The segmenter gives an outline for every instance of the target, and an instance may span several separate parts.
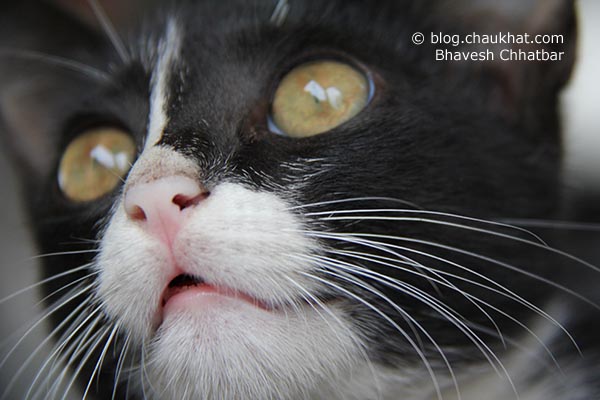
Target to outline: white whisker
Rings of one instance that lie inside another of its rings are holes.
[[[68,59],[58,56],[42,53],[37,51],[5,48],[0,48],[0,57],[13,58],[34,61],[39,61],[51,66],[55,66],[67,69],[84,75],[97,81],[108,82],[110,81],[110,75],[94,67],[81,63],[77,61]]]
[[[315,304],[330,316],[338,325],[342,329],[347,332],[348,336],[354,338],[354,333],[341,321],[339,317],[334,314],[327,306],[314,295],[305,288],[290,277],[285,278],[302,292],[307,304],[319,315],[338,339],[341,343],[343,340],[339,336],[336,329],[332,326],[330,321],[324,316],[314,304]],[[357,347],[361,354],[362,358],[367,364],[373,378],[378,395],[377,398],[382,399],[382,390],[381,385],[372,362],[366,352],[366,344],[359,340],[356,340]]]
[[[600,224],[594,223],[564,221],[555,220],[557,221],[549,220],[525,219],[510,219],[501,219],[505,223],[517,226],[534,228],[553,229],[558,229],[580,231],[600,232]]]
[[[332,282],[311,274],[303,272],[300,273],[307,277],[318,281],[328,286],[332,287],[338,291],[356,300],[379,315],[388,323],[398,331],[412,347],[415,351],[427,370],[430,377],[431,377],[438,400],[443,400],[439,383],[435,374],[427,358],[407,332],[405,331],[385,313],[367,301],[338,285]]]
[[[304,216],[327,216],[319,220],[380,220],[403,221],[421,222],[430,223],[436,223],[453,227],[472,230],[502,237],[511,238],[515,236],[508,235],[493,231],[439,220],[434,220],[429,218],[376,216],[369,215],[365,216],[345,216],[348,214],[370,214],[383,213],[387,214],[391,213],[412,214],[438,216],[456,219],[513,230],[529,235],[544,246],[549,246],[540,236],[524,228],[506,223],[487,220],[455,214],[428,210],[398,209],[358,209],[354,210],[335,210],[305,213]],[[336,217],[342,213],[343,217]]]
[[[63,329],[80,310],[87,306],[89,299],[85,300],[72,311],[60,324],[49,333],[41,343],[39,343],[36,347],[22,363],[18,370],[14,373],[12,378],[6,386],[0,398],[5,399],[12,389],[17,380],[36,356],[61,329]],[[36,375],[36,379],[32,380],[31,387],[35,385],[36,380],[38,376]],[[10,356],[10,351],[6,359],[3,360],[3,364]],[[17,343],[13,349],[15,349],[21,344]],[[40,374],[43,368],[38,370],[38,375]],[[22,338],[24,338],[30,333],[26,333]]]
[[[54,305],[27,330],[19,340],[0,362],[0,368],[2,368],[6,362],[27,336],[47,318],[61,308],[72,301],[91,289],[93,285],[89,285],[80,290],[76,292],[71,296],[64,300]],[[71,291],[74,291],[80,288],[75,288]]]
[[[90,359],[93,354],[109,332],[111,331],[112,327],[110,326],[104,326],[100,328],[100,329],[98,338],[91,343],[86,344],[87,348],[86,352],[72,374],[71,378],[64,391],[61,400],[66,400],[76,380],[83,369]]]
[[[504,316],[517,324],[529,333],[544,349],[557,367],[561,368],[554,355],[543,341],[526,325],[511,315],[495,306],[467,292],[460,289],[454,285],[449,285],[445,282],[439,282],[439,284],[456,291],[470,300],[490,321],[494,326],[496,334],[506,347],[505,339],[498,326],[491,316],[476,303],[478,303]],[[519,301],[514,297],[493,288],[457,275],[443,271],[433,269],[443,275],[446,275],[451,277],[485,289],[506,297],[514,301]],[[397,269],[399,267],[393,264],[395,260],[383,256],[369,255],[365,253],[358,253],[364,255],[362,259]],[[554,319],[547,318],[542,314],[540,314],[560,329],[566,332],[566,329]],[[413,273],[415,272],[401,267],[399,268],[403,271]],[[390,263],[377,260],[378,259],[390,261]],[[538,313],[540,312],[530,307],[529,308]],[[341,255],[347,252],[340,252]]]
[[[399,199],[387,197],[356,197],[354,198],[340,199],[328,201],[324,201],[304,204],[295,206],[288,208],[290,210],[297,210],[328,205],[348,203],[356,202],[375,201],[389,202],[398,204],[402,204],[407,205],[416,209],[421,209],[423,208],[414,203],[407,201]]]
[[[46,377],[32,397],[32,399],[38,398],[38,394],[42,394],[44,387],[49,384],[50,379],[54,381],[48,393],[51,393],[50,398],[54,398],[59,390],[62,383],[70,371],[65,367],[70,367],[74,360],[81,355],[88,343],[94,340],[102,333],[96,329],[102,318],[97,314],[97,310],[92,312],[93,315],[86,317],[82,314],[71,325],[58,341],[52,353],[43,364],[32,383],[30,390],[34,388],[38,380],[51,361],[52,363]],[[93,304],[86,308],[94,308]],[[57,370],[61,371],[57,378]]]
[[[475,306],[478,310],[482,312],[487,319],[493,324],[501,340],[505,345],[503,335],[501,332],[499,327],[493,318],[470,297],[469,294],[457,287],[448,280],[442,277],[442,281],[427,276],[423,276],[423,274],[385,261],[377,260],[375,257],[379,258],[379,256],[372,256],[366,253],[339,251],[328,251],[335,255],[350,257],[377,264],[393,268],[428,280],[430,279],[434,279],[436,283],[454,291],[461,295]],[[439,270],[427,267],[429,269],[441,275]],[[382,257],[385,260],[396,261],[385,257]]]
[[[514,236],[503,234],[498,232],[490,231],[458,224],[434,220],[416,218],[402,217],[381,217],[363,216],[361,217],[330,217],[329,220],[337,219],[338,220],[346,219],[351,220],[353,219],[358,220],[402,220],[406,221],[410,220],[414,221],[431,223],[465,229],[483,233],[487,233],[496,236],[501,237],[548,251],[566,258],[584,266],[596,272],[600,272],[600,268],[580,258],[561,250],[551,247],[546,244],[542,244]],[[387,235],[379,235],[379,237],[384,237]],[[392,236],[388,236],[388,238],[395,238]]]
[[[341,269],[351,274],[357,274],[367,278],[372,279],[386,286],[390,287],[410,296],[425,304],[445,317],[466,335],[469,339],[474,340],[474,344],[477,346],[484,356],[488,354],[494,355],[493,351],[473,332],[466,327],[463,322],[466,318],[452,308],[442,303],[437,299],[425,292],[408,283],[397,280],[387,276],[356,265],[333,259],[326,259],[320,257],[321,262],[335,269]],[[399,307],[390,300],[386,301],[394,307]],[[492,359],[488,359],[488,360],[493,367]],[[495,356],[495,361],[500,362]]]
[[[58,294],[59,293],[72,286],[76,285],[85,281],[89,279],[94,276],[98,275],[99,271],[95,271],[91,273],[90,273],[75,280],[65,285],[54,291],[40,300],[36,305],[40,305],[47,301]]]
[[[38,260],[44,258],[60,256],[70,255],[91,254],[89,253],[95,254],[99,252],[99,250],[97,249],[86,249],[88,250],[83,250],[67,251],[61,252],[47,253],[34,256],[33,256],[28,259],[29,261],[34,260]]]
[[[82,397],[82,400],[86,398],[92,383],[97,373],[98,374],[107,352],[109,347],[112,343],[115,336],[118,330],[118,326],[116,324],[112,330],[106,342],[96,363]]]
[[[465,318],[459,313],[426,293],[411,285],[388,277],[363,268],[351,265],[345,268],[342,262],[324,262],[336,269],[342,268],[352,274],[358,274],[400,291],[427,305],[443,316],[466,336],[478,349],[498,375],[504,375],[509,382],[516,396],[519,397],[516,388],[510,375],[500,359],[486,343],[461,320]],[[452,369],[445,355],[437,343],[421,325],[395,303],[380,292],[375,290],[369,286],[365,287],[365,283],[353,282],[377,295],[398,311],[406,314],[416,326],[421,329],[441,355],[451,374],[456,387],[458,391],[458,385]],[[321,270],[321,272],[339,277],[343,279],[345,278],[327,270]],[[460,319],[453,314],[459,315]]]
[[[305,234],[325,235],[323,236],[335,240],[355,240],[355,236],[359,238],[358,243],[362,240],[366,246],[373,244],[416,253],[428,257],[438,260],[470,273],[494,285],[509,294],[511,298],[525,306],[551,322],[565,333],[578,352],[582,352],[576,342],[570,333],[558,321],[538,307],[534,305],[512,291],[483,275],[461,265],[453,262],[444,258],[410,248],[362,238],[367,237],[390,239],[429,245],[461,253],[467,255],[508,268],[562,289],[576,297],[584,297],[561,285],[538,276],[506,263],[460,249],[431,242],[404,237],[396,237],[383,235],[367,234],[348,234],[344,233],[328,234],[316,233],[309,231]]]
[[[130,55],[125,45],[121,39],[114,26],[97,0],[86,0],[92,9],[94,14],[95,15],[103,30],[107,36],[123,62],[126,63],[131,59]]]
[[[118,359],[114,379],[114,385],[111,397],[111,400],[115,400],[115,397],[117,393],[117,389],[119,384],[124,362],[126,358],[129,347],[130,346],[131,334],[129,333],[126,337],[120,353]]]
[[[40,286],[58,279],[69,275],[84,270],[92,264],[86,264],[79,267],[68,270],[52,276],[43,280],[37,282],[19,290],[1,299],[0,300],[0,305],[20,295]]]

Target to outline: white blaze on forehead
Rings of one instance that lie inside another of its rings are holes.
[[[150,111],[148,129],[148,133],[145,145],[146,149],[156,144],[161,138],[168,121],[167,111],[168,101],[167,89],[170,74],[175,61],[180,52],[181,40],[181,33],[174,20],[172,19],[168,21],[165,36],[159,41],[157,50],[158,56],[152,75],[151,86]]]

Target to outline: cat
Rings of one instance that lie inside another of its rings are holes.
[[[557,99],[573,68],[576,42],[574,4],[570,1],[408,1],[224,0],[163,2],[154,10],[141,10],[140,26],[117,23],[93,0],[95,23],[81,17],[78,4],[69,12],[53,4],[31,1],[1,5],[0,127],[22,178],[23,196],[40,254],[43,274],[42,289],[54,347],[25,392],[27,398],[62,398],[79,388],[84,399],[457,399],[587,400],[600,398],[597,266],[555,247],[552,234],[541,237],[517,225],[520,219],[563,220],[568,204],[561,178],[561,136]],[[435,50],[480,51],[482,45],[412,43],[414,33],[464,35],[475,31],[481,34],[503,32],[563,35],[562,44],[524,46],[523,50],[561,51],[565,56],[556,62],[436,62]],[[14,398],[14,387],[3,388],[3,398]]]

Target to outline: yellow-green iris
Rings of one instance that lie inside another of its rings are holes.
[[[327,60],[306,63],[295,68],[284,77],[276,90],[272,105],[272,119],[277,128],[287,135],[293,137],[308,137],[331,130],[354,117],[367,105],[369,98],[369,82],[364,74],[347,64],[336,61]]]
[[[89,130],[75,138],[67,147],[62,156],[59,167],[58,178],[59,187],[68,199],[77,202],[82,202],[94,200],[112,191],[119,183],[130,169],[136,150],[135,143],[128,133],[117,128],[108,127]]]

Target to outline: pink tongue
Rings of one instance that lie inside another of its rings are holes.
[[[211,286],[206,284],[187,284],[185,285],[172,287],[168,287],[164,295],[162,305],[165,306],[169,299],[180,293],[188,290],[192,288],[202,288],[202,290],[206,289],[206,291],[212,291],[216,290]]]
[[[223,296],[234,297],[252,304],[259,308],[266,310],[271,309],[266,304],[246,294],[227,288],[221,288],[204,283],[197,283],[195,284],[192,283],[171,287],[167,289],[163,298],[162,306],[164,307],[171,298],[178,294],[192,289],[208,293],[217,293],[223,295]]]

